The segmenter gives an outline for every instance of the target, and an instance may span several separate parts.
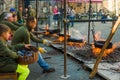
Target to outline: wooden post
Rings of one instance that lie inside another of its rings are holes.
[[[112,22],[112,28],[115,24],[115,21]]]
[[[91,11],[92,5],[92,1],[90,0],[89,9],[89,17],[88,30],[88,44],[90,44],[90,30],[91,26],[90,23],[91,25],[90,19],[91,21]]]
[[[36,0],[36,18],[37,22],[36,27],[36,31],[38,31],[38,0]],[[40,44],[36,43],[36,47],[40,46],[38,45]],[[38,37],[38,34],[35,35]]]
[[[66,49],[67,45],[67,41],[66,38],[67,40],[66,33],[66,25],[67,25],[65,20],[64,22],[64,75],[61,76],[61,78],[65,79],[65,80],[71,76],[69,75],[67,75],[67,54]],[[66,0],[64,0],[64,19],[66,20]]]
[[[111,40],[117,29],[119,24],[120,24],[120,17],[119,17],[115,24],[112,28],[110,33],[104,45],[101,50],[99,55],[96,60],[95,64],[91,73],[89,77],[92,78],[94,77],[97,72],[98,68],[98,66],[102,58],[104,51],[108,45]]]

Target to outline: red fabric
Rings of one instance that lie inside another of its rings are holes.
[[[81,2],[79,3],[86,2],[90,2],[90,0],[72,0],[68,0],[68,2]],[[102,3],[103,0],[91,0],[93,2],[98,3]]]
[[[68,0],[68,2],[77,2],[81,3],[83,0]]]
[[[55,8],[53,10],[54,15],[58,14],[58,10],[59,9]]]
[[[98,3],[102,3],[104,1],[102,0],[91,0],[91,2]],[[90,2],[90,0],[89,0],[85,0],[83,1]]]

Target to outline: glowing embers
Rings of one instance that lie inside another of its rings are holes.
[[[84,45],[85,47],[86,42],[84,41],[80,43],[76,42],[68,42],[68,45],[71,47],[75,47],[73,48],[77,50],[83,47]]]
[[[105,39],[101,38],[101,32],[99,31],[98,30],[96,34],[95,35],[95,31],[93,27],[92,31],[94,42],[94,44],[92,46],[92,50],[94,55],[97,56],[99,53],[100,55],[100,52],[106,41]],[[113,52],[116,47],[111,43],[113,42],[110,42],[106,48],[104,52],[103,57],[105,57],[112,52]]]
[[[106,49],[105,50],[103,54],[103,57],[105,57],[110,54],[115,50],[116,46],[114,45],[111,46],[113,47]],[[96,47],[95,46],[93,43],[92,47],[92,51],[95,56],[99,55],[102,48]]]
[[[59,42],[63,42],[64,40],[64,34],[59,34],[59,36],[57,40]],[[70,36],[71,35],[66,35],[66,41]]]

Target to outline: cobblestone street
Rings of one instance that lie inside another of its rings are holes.
[[[61,74],[62,76],[64,72],[64,57],[61,52],[56,51],[53,49],[52,48],[43,46],[44,47],[48,50],[48,53],[47,54],[43,54],[43,57],[47,59],[44,59],[53,67],[55,67],[56,71],[52,73],[47,73],[43,74],[42,71],[42,70],[38,65],[37,63],[30,65],[31,74],[29,76],[28,80],[64,80],[60,78]],[[90,74],[88,70],[87,72],[82,68],[82,64],[78,62],[77,62],[73,59],[69,57],[68,56],[67,71],[68,69],[67,74],[70,75],[70,78],[66,79],[69,80],[104,80],[97,76],[93,79],[89,79],[89,74]],[[107,39],[108,36],[112,26],[110,25],[113,25],[109,22],[108,22],[104,24],[103,24],[100,22],[96,22],[94,23],[95,25],[95,30],[96,32],[99,31],[101,32],[101,38]],[[80,31],[82,33],[80,34],[87,35],[88,25],[88,23],[75,23],[74,28],[75,29]],[[119,36],[119,32],[120,28],[119,27],[115,34],[112,40],[113,43],[119,42],[120,38],[117,36]],[[91,33],[90,40],[92,43],[93,38]],[[49,28],[53,28],[55,27],[51,27]]]
[[[60,76],[64,75],[64,57],[63,53],[60,52],[55,50],[56,49],[54,49],[50,47],[46,47],[44,46],[45,49],[47,49],[48,53],[43,54],[43,57],[47,63],[48,62],[51,66],[52,68],[53,66],[56,70],[55,72],[49,73],[42,73],[43,69],[40,67],[39,66],[37,63],[35,63],[31,65],[29,65],[29,67],[31,71],[31,72],[27,80],[105,80],[100,77],[96,75],[97,76],[93,78],[95,79],[89,79],[89,76],[90,72],[86,70],[83,69],[82,65],[83,64],[79,62],[70,57],[68,57],[67,62],[67,75],[69,75],[71,76],[67,79],[62,79]]]

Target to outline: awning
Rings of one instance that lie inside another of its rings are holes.
[[[92,3],[102,3],[104,1],[102,0],[91,0]],[[85,0],[83,1],[90,2],[90,0],[89,0]]]
[[[80,3],[85,2],[90,2],[90,0],[68,0],[68,2],[76,2]],[[91,2],[96,3],[102,3],[103,0],[91,0]]]
[[[68,0],[68,2],[75,2],[82,3],[84,1],[82,0]]]

